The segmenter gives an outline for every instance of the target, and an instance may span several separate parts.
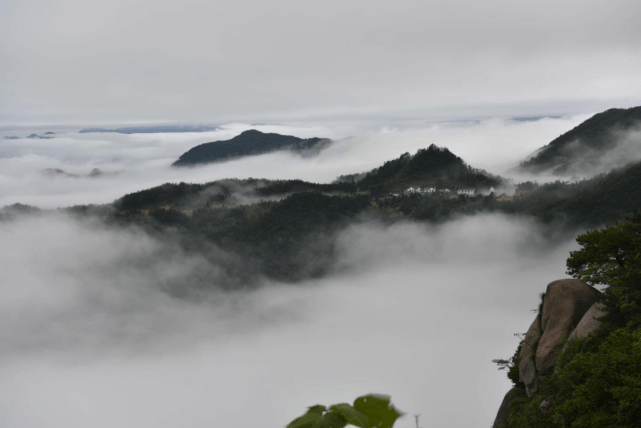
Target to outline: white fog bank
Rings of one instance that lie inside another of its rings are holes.
[[[300,179],[327,184],[341,175],[368,171],[407,152],[413,153],[432,144],[448,148],[470,165],[520,181],[533,178],[514,176],[509,170],[536,150],[586,120],[591,115],[577,115],[559,118],[543,118],[531,121],[521,121],[503,118],[458,122],[430,122],[426,121],[364,123],[360,122],[310,123],[271,125],[227,124],[212,132],[195,133],[133,134],[97,133],[81,134],[73,132],[57,134],[55,138],[43,140],[36,139],[0,140],[0,207],[18,202],[45,208],[54,208],[82,204],[98,204],[109,203],[125,194],[171,182],[189,182],[202,183],[227,178]],[[207,142],[229,139],[250,128],[306,138],[317,136],[335,139],[335,143],[315,157],[304,158],[285,151],[193,168],[170,168],[171,164],[183,153],[195,146]],[[75,178],[42,174],[49,167],[82,176]],[[86,176],[95,168],[116,174],[90,178]]]
[[[550,281],[564,277],[565,260],[575,243],[549,244],[532,223],[502,216],[480,216],[456,220],[436,228],[415,224],[381,225],[360,223],[338,236],[340,273],[321,280],[293,285],[267,283],[259,291],[244,294],[214,293],[198,302],[175,299],[164,293],[158,285],[203,262],[176,252],[166,255],[160,243],[131,231],[111,232],[63,217],[29,219],[0,225],[0,242],[6,243],[0,251],[2,317],[0,361],[0,425],[9,428],[134,426],[139,428],[190,427],[283,427],[311,405],[350,401],[360,394],[372,392],[390,393],[396,406],[411,414],[422,413],[421,426],[489,427],[510,384],[490,361],[511,356],[519,342],[512,334],[525,331],[533,319],[538,295]],[[395,424],[399,428],[414,427],[414,418],[405,417]]]

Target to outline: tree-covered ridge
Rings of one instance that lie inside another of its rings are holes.
[[[248,130],[229,140],[205,143],[192,148],[181,156],[172,166],[186,166],[210,163],[246,156],[268,153],[279,150],[289,150],[301,153],[311,153],[321,149],[329,144],[330,140],[319,138],[302,139],[297,137],[282,135],[274,133],[265,133],[255,130]]]
[[[265,196],[284,195],[292,193],[304,192],[308,191],[315,192],[338,193],[353,193],[357,191],[357,187],[354,183],[348,182],[338,182],[327,184],[321,184],[308,182],[301,180],[274,180],[262,187],[256,188],[256,194],[259,196]]]
[[[432,145],[426,149],[420,149],[415,155],[403,154],[397,159],[386,162],[380,167],[369,172],[358,183],[352,180],[323,184],[307,182],[302,180],[230,179],[200,184],[170,183],[125,195],[114,203],[119,210],[152,209],[167,205],[179,209],[196,209],[217,204],[236,203],[238,195],[257,198],[284,197],[292,193],[307,192],[319,192],[329,194],[342,194],[367,193],[374,197],[387,194],[391,191],[401,192],[410,186],[431,186],[440,188],[473,187],[483,189],[499,185],[502,181],[501,177],[493,176],[484,171],[470,167],[463,160],[446,149]]]
[[[210,208],[221,204],[232,205],[239,205],[243,197],[257,200],[276,197],[284,198],[293,193],[310,192],[315,192],[331,194],[354,194],[356,190],[356,184],[344,182],[327,184],[312,183],[301,180],[273,180],[248,178],[250,179],[226,179],[202,184],[186,183],[166,183],[156,187],[135,192],[126,195],[113,202],[118,210],[153,210],[165,205],[180,210],[192,210],[202,208]]]
[[[179,245],[194,251],[201,251],[211,245],[218,246],[245,259],[248,268],[245,272],[237,264],[230,268],[229,278],[237,276],[237,283],[251,283],[251,278],[264,277],[291,280],[323,275],[334,262],[333,235],[359,218],[366,216],[388,224],[399,221],[414,221],[436,223],[449,221],[455,216],[485,213],[525,216],[554,226],[555,234],[566,236],[577,230],[611,224],[641,208],[641,163],[576,183],[558,182],[545,184],[525,183],[518,189],[530,191],[510,202],[498,201],[496,195],[455,196],[455,188],[465,186],[485,188],[497,179],[469,167],[458,157],[447,150],[432,146],[413,155],[405,154],[368,173],[361,181],[340,181],[329,184],[310,183],[302,180],[228,179],[201,184],[187,183],[169,183],[125,195],[112,203],[104,206],[75,206],[64,210],[75,216],[94,216],[105,220],[112,225],[137,226],[164,238],[169,231],[178,237]],[[410,186],[425,186],[435,176],[452,189],[451,193],[407,194],[401,191]],[[9,220],[27,212],[23,209],[7,207],[0,211],[0,220]]]
[[[641,106],[627,109],[610,109],[593,116],[576,127],[560,136],[539,150],[534,156],[520,164],[519,168],[524,171],[535,173],[551,170],[557,175],[571,175],[581,163],[597,162],[599,157],[617,146],[617,133],[633,129],[641,125]]]
[[[608,223],[613,223],[641,208],[641,162],[582,181],[574,183],[557,181],[552,183],[543,184],[523,198],[518,199],[508,205],[502,205],[507,212],[518,212],[532,215],[541,220],[547,222],[561,220],[570,225],[586,227],[598,227]]]
[[[375,193],[380,193],[392,191],[403,191],[409,186],[445,188],[463,187],[486,188],[499,185],[502,181],[500,177],[492,175],[482,170],[473,168],[465,163],[462,159],[451,152],[446,148],[442,148],[432,144],[426,149],[419,149],[415,155],[405,153],[398,158],[384,163],[381,167],[374,169],[366,174],[358,183],[359,188],[368,189]]]
[[[318,192],[302,192],[293,194],[279,201],[264,201],[236,206],[204,207],[191,211],[189,216],[179,209],[169,207],[146,210],[128,210],[99,213],[110,224],[125,227],[135,226],[144,228],[151,235],[166,239],[166,233],[171,232],[179,245],[186,249],[200,254],[212,245],[236,257],[228,260],[243,260],[240,264],[230,261],[227,265],[230,288],[251,286],[259,277],[284,281],[295,281],[322,276],[328,272],[336,258],[334,235],[370,207],[371,201],[367,195],[346,196],[331,196]],[[78,207],[74,207],[72,212],[79,213]]]

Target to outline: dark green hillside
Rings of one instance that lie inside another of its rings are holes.
[[[346,182],[327,184],[312,183],[301,180],[227,179],[202,184],[186,183],[168,183],[152,188],[128,194],[114,202],[114,207],[119,210],[151,210],[168,205],[175,209],[194,209],[210,207],[217,204],[236,204],[238,196],[244,196],[257,198],[280,197],[285,197],[292,193],[312,192],[338,194],[352,194],[356,192],[356,184]]]
[[[446,188],[464,187],[483,188],[488,188],[492,186],[498,186],[502,181],[501,177],[493,176],[482,170],[470,167],[459,157],[450,152],[447,148],[441,148],[432,144],[426,149],[421,149],[413,156],[407,153],[394,160],[385,162],[384,165],[369,172],[357,183],[359,188],[368,189],[375,193],[380,193],[392,191],[401,191],[410,186]]]
[[[183,205],[190,196],[207,188],[207,184],[195,184],[182,182],[178,184],[166,183],[157,187],[136,192],[126,195],[114,202],[117,209],[124,210],[153,209],[165,205]]]
[[[598,164],[599,158],[605,153],[616,148],[617,144],[617,132],[623,132],[641,126],[641,106],[628,109],[611,109],[595,115],[578,126],[562,135],[543,147],[531,158],[521,163],[519,169],[527,172],[538,173],[551,170],[558,175],[569,175],[579,172],[587,174],[592,173],[591,168]],[[639,141],[639,150],[641,150],[641,141]]]
[[[255,130],[248,130],[229,140],[206,143],[196,146],[180,156],[173,166],[190,166],[215,162],[246,156],[268,153],[279,150],[289,150],[303,153],[322,149],[330,140],[318,138],[303,139],[292,136],[288,136],[272,133],[265,133]]]
[[[354,183],[346,182],[340,182],[329,184],[322,184],[312,183],[301,180],[275,180],[264,186],[256,189],[256,194],[262,196],[285,195],[291,193],[296,193],[308,191],[317,192],[340,193],[352,193],[356,192],[356,186]]]
[[[641,209],[641,162],[577,183],[564,183],[559,181],[543,185],[526,197],[515,201],[510,204],[501,206],[513,209],[517,212],[533,215],[539,219],[546,222],[560,220],[572,225],[584,227],[596,227],[605,224],[610,224],[631,214],[636,210]]]
[[[333,235],[371,205],[370,199],[367,195],[351,196],[330,196],[317,192],[304,192],[291,195],[281,201],[263,202],[232,207],[195,209],[191,218],[172,206],[169,210],[151,209],[147,215],[139,211],[118,211],[107,214],[107,222],[114,225],[125,226],[135,225],[164,240],[169,230],[186,250],[200,253],[202,249],[212,245],[232,255],[232,259],[242,259],[244,268],[234,264],[228,264],[230,282],[237,285],[241,283],[249,285],[258,277],[265,277],[282,281],[292,281],[321,276],[327,272],[335,260]],[[175,185],[174,189],[187,188],[186,186]]]

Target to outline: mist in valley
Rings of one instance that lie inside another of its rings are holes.
[[[216,266],[180,253],[136,232],[115,232],[57,215],[53,218],[29,218],[0,225],[0,239],[13,244],[3,247],[0,267],[4,273],[1,340],[5,344],[0,355],[0,407],[4,426],[93,426],[134,425],[142,427],[199,426],[283,426],[312,404],[350,401],[361,393],[376,392],[391,394],[399,409],[422,414],[428,424],[460,427],[489,425],[509,383],[490,361],[511,355],[519,341],[512,334],[527,330],[538,295],[550,281],[564,276],[564,263],[573,241],[549,242],[533,223],[497,216],[462,218],[437,227],[408,223],[386,226],[367,222],[351,226],[337,237],[340,254],[335,273],[320,280],[294,284],[263,283],[257,291],[228,293],[216,289]],[[166,291],[167,284],[189,287],[189,273],[196,268],[211,273],[212,288],[197,298],[178,299]],[[407,417],[396,424],[409,427],[412,422]]]
[[[260,128],[304,137],[323,136],[335,139],[334,144],[312,159],[279,152],[196,168],[170,168],[170,163],[181,153],[194,145],[239,133],[250,125],[234,125],[219,133],[159,135],[61,134],[50,140],[3,140],[1,205],[22,202],[50,210],[0,222],[1,309],[4,322],[0,328],[0,413],[3,427],[83,426],[106,427],[117,425],[148,427],[197,426],[284,426],[311,405],[353,401],[356,396],[371,392],[388,393],[398,408],[411,414],[421,413],[422,426],[489,426],[509,382],[490,360],[511,356],[519,341],[512,334],[524,332],[531,322],[539,294],[550,281],[565,277],[565,260],[575,246],[572,231],[548,230],[526,218],[486,215],[455,218],[438,226],[404,221],[390,225],[361,217],[332,237],[337,254],[327,277],[285,284],[260,277],[251,289],[228,291],[229,266],[245,266],[243,256],[212,245],[206,255],[183,251],[170,234],[154,237],[135,227],[116,228],[91,218],[82,219],[53,209],[76,204],[111,202],[124,194],[167,182],[204,182],[231,177],[297,178],[328,183],[341,174],[366,171],[407,151],[412,153],[433,143],[446,146],[470,164],[500,174],[524,154],[584,119],[584,115],[524,122],[498,118],[477,122],[434,124],[420,128],[347,127],[331,132],[331,126]],[[125,169],[120,175],[93,178],[45,177],[39,171],[56,167],[76,174],[98,166],[105,171]],[[413,427],[413,418],[407,416],[396,423],[399,428]]]

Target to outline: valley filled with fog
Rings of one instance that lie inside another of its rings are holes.
[[[0,139],[0,207],[18,202],[53,211],[0,223],[1,314],[4,321],[0,326],[0,423],[7,427],[64,427],[284,426],[311,405],[347,402],[368,391],[390,394],[396,406],[409,414],[396,424],[401,428],[414,427],[413,414],[421,414],[421,426],[490,426],[509,382],[490,360],[510,357],[519,341],[512,335],[527,330],[539,295],[550,281],[565,277],[565,260],[576,244],[527,218],[489,214],[454,218],[440,225],[406,222],[391,225],[360,218],[333,236],[339,254],[329,274],[320,279],[285,284],[263,279],[259,288],[243,291],[216,290],[223,263],[231,259],[242,264],[242,257],[220,248],[214,259],[201,257],[134,227],[116,230],[91,219],[79,219],[54,209],[82,204],[106,204],[128,193],[170,182],[203,183],[225,178],[300,179],[327,184],[340,175],[367,171],[403,154],[434,144],[448,148],[472,166],[522,182],[532,177],[514,175],[509,171],[538,148],[587,119],[588,115],[522,121],[503,118],[451,122],[380,124],[351,122],[269,125],[228,124],[213,132],[148,134],[80,133],[71,129],[55,129],[54,139]],[[280,152],[193,168],[170,168],[179,155],[197,144],[232,137],[249,128],[303,137],[328,137],[335,143],[313,158]],[[194,275],[211,280],[213,287],[181,299],[171,292],[176,286],[188,288]],[[3,134],[25,136],[46,129],[6,128]],[[46,169],[59,169],[79,177],[43,174]],[[96,167],[106,174],[87,176]]]

